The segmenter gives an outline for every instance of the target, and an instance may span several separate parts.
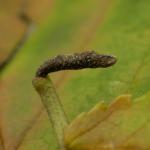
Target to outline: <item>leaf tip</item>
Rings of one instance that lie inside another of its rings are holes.
[[[109,108],[114,108],[112,109],[116,108],[114,109],[118,108],[122,108],[120,109],[125,108],[126,108],[131,105],[131,95],[128,95],[124,94],[126,95],[121,95],[116,98],[110,105]]]

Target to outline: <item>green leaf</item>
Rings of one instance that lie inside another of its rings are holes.
[[[128,0],[124,1],[118,0],[113,1],[95,0],[72,1],[56,0],[50,12],[48,12],[49,17],[42,21],[36,31],[34,31],[31,37],[28,41],[4,70],[1,74],[0,84],[0,98],[1,102],[0,113],[0,128],[2,136],[2,142],[6,149],[12,148],[20,150],[30,150],[34,149],[38,150],[57,149],[55,138],[46,113],[40,100],[32,86],[31,81],[35,73],[36,68],[47,58],[62,53],[70,53],[79,51],[95,49],[100,53],[110,53],[117,56],[119,63],[110,69],[98,70],[66,71],[50,75],[52,78],[60,96],[66,112],[70,119],[71,120],[81,112],[89,110],[91,107],[102,99],[106,99],[108,103],[117,96],[127,93],[132,94],[134,99],[148,92],[150,88],[150,73],[149,69],[150,65],[149,45],[149,35],[150,37],[149,27],[150,19],[149,21],[150,1],[140,1]]]

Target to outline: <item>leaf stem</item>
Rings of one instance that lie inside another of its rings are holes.
[[[33,80],[33,85],[40,96],[45,108],[46,108],[47,113],[50,120],[54,129],[57,139],[58,143],[60,147],[60,150],[66,150],[64,144],[64,129],[67,125],[67,118],[63,109],[62,105],[54,87],[49,77],[42,78],[40,77],[35,77]]]

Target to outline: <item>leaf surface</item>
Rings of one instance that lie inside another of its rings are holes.
[[[129,95],[123,95],[117,98],[108,106],[103,103],[96,105],[90,112],[81,114],[66,128],[65,135],[65,142],[68,149],[69,150],[114,150],[112,149],[119,150],[130,150],[128,149],[137,150],[145,150],[150,149],[149,137],[150,133],[150,116],[149,112],[150,102],[150,93],[149,93],[137,99],[133,103],[131,100]]]
[[[34,32],[27,42],[17,54],[15,58],[3,71],[0,75],[0,98],[1,102],[0,111],[0,129],[2,145],[7,149],[30,150],[34,149],[39,150],[57,149],[57,146],[52,129],[47,116],[39,98],[34,90],[32,86],[31,81],[35,73],[36,68],[47,58],[59,54],[73,53],[73,52],[93,49],[101,53],[109,53],[117,56],[118,62],[115,66],[109,69],[73,71],[66,71],[57,73],[50,75],[57,89],[60,96],[66,112],[70,120],[72,120],[79,114],[90,109],[96,103],[103,99],[109,102],[119,95],[128,93],[133,95],[133,99],[142,96],[150,90],[150,70],[149,72],[150,63],[149,46],[150,48],[149,39],[150,35],[149,28],[149,11],[150,1],[134,1],[128,0],[124,1],[118,0],[113,1],[97,0],[70,1],[56,0],[51,11],[47,13],[48,17],[45,18]],[[32,13],[31,18],[35,15],[36,16],[40,13]],[[27,10],[33,11],[30,6]],[[11,2],[9,8],[10,8],[14,1]],[[37,7],[34,3],[32,7]],[[42,6],[39,10],[43,10]],[[20,7],[12,6],[18,8]]]

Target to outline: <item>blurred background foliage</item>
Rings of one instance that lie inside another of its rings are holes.
[[[0,141],[2,150],[40,150],[57,149],[57,146],[51,125],[49,121],[46,113],[37,94],[33,89],[31,81],[34,76],[36,68],[46,59],[55,55],[69,53],[78,52],[86,50],[95,50],[100,53],[112,54],[118,57],[118,63],[111,68],[104,69],[73,71],[65,71],[57,73],[53,73],[51,77],[61,99],[69,119],[71,120],[80,113],[88,110],[94,105],[101,100],[109,102],[114,98],[119,95],[126,93],[132,94],[133,97],[138,97],[148,92],[150,88],[150,73],[149,69],[150,65],[150,57],[149,52],[150,44],[149,40],[150,34],[150,21],[149,17],[150,11],[150,1],[146,0],[78,0],[74,1],[66,0],[1,0],[0,3],[0,99],[1,103],[0,108]]]

